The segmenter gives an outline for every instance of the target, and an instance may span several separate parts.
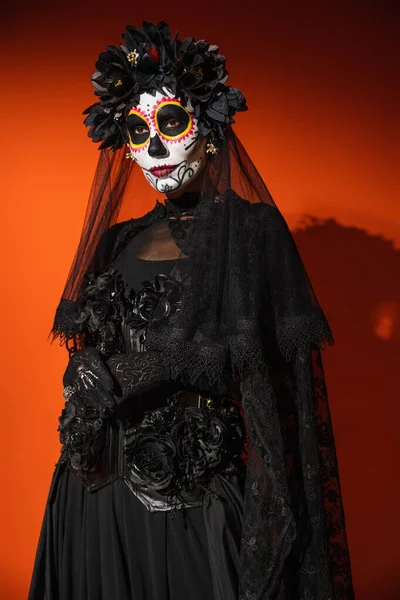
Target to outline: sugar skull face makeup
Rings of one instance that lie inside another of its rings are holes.
[[[199,136],[197,121],[189,107],[184,107],[178,99],[168,92],[164,94],[157,92],[155,96],[144,92],[140,97],[140,103],[129,110],[127,118],[127,123],[129,138],[129,148],[133,158],[142,169],[147,180],[157,191],[164,193],[172,192],[184,187],[198,175],[201,171],[206,159],[206,138]]]

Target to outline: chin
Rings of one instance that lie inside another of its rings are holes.
[[[186,176],[181,181],[176,179],[172,177],[158,178],[159,179],[152,178],[151,181],[148,177],[149,183],[159,192],[166,193],[172,193],[177,191],[184,190],[196,177],[198,173],[191,173],[191,176]]]
[[[166,193],[174,192],[185,187],[188,182],[184,182],[182,183],[178,182],[173,179],[168,177],[156,180],[154,186],[156,190],[161,192]]]

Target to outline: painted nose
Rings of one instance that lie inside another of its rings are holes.
[[[168,156],[169,152],[166,146],[162,142],[158,134],[150,139],[150,142],[148,152],[151,157],[158,158],[162,158]]]

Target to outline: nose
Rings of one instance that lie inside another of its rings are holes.
[[[158,134],[150,139],[150,142],[148,152],[151,157],[158,158],[162,158],[168,156],[169,152],[166,146],[162,142]]]

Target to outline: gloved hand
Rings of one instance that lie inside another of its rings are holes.
[[[87,408],[91,408],[98,409],[100,415],[102,415],[114,410],[116,405],[115,400],[113,396],[114,382],[111,375],[98,351],[94,348],[84,348],[73,355],[68,364],[63,379],[63,383],[65,387],[63,394],[68,401],[75,405],[78,411],[84,413]]]
[[[114,390],[116,403],[119,403],[131,396],[147,392],[163,384],[171,381],[171,376],[169,370],[161,363],[161,353],[156,351],[147,351],[145,352],[135,352],[127,354],[117,354],[110,357],[106,362],[110,371],[117,383],[117,387]]]
[[[104,446],[105,440],[105,422],[114,409],[116,405],[112,391],[114,387],[113,379],[98,351],[93,348],[85,348],[73,355],[68,364],[63,379],[65,388],[63,392],[66,403],[59,420],[60,441],[62,445],[62,460],[67,460],[73,469],[85,480],[87,473],[93,469]]]

